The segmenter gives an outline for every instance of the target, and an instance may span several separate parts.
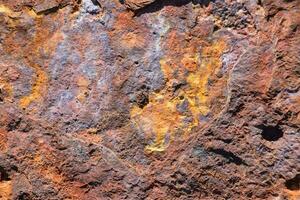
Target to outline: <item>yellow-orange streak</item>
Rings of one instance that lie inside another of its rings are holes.
[[[205,47],[202,51],[201,55],[198,55],[197,52],[184,54],[181,60],[184,68],[177,65],[173,66],[170,58],[165,58],[160,61],[161,69],[167,82],[165,88],[159,92],[150,94],[149,99],[149,103],[143,108],[139,108],[138,106],[134,106],[131,111],[131,116],[136,125],[150,138],[155,134],[155,141],[146,147],[146,150],[151,151],[164,151],[166,147],[166,138],[168,134],[171,141],[172,141],[176,135],[184,135],[189,133],[191,129],[199,125],[199,116],[203,115],[207,115],[210,109],[209,100],[209,92],[207,88],[207,84],[210,77],[214,75],[218,71],[221,66],[221,56],[226,48],[226,45],[224,41],[218,41],[209,46]],[[187,83],[187,87],[183,87],[177,92],[173,94],[172,85],[179,80],[177,79],[184,79]],[[184,113],[178,111],[178,105],[182,104],[184,101],[188,101],[188,111]],[[186,71],[188,71],[188,76],[184,75]],[[200,65],[200,57],[202,58]]]

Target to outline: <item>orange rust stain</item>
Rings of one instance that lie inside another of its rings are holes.
[[[32,68],[35,74],[33,78],[32,88],[29,94],[21,98],[19,102],[19,106],[24,109],[28,107],[31,103],[36,102],[41,102],[45,93],[47,89],[47,85],[49,80],[48,76],[45,70],[47,63],[36,63],[39,61],[39,57],[44,56],[51,56],[51,53],[53,53],[58,43],[62,39],[62,35],[57,31],[53,33],[53,29],[48,27],[47,24],[49,20],[49,17],[45,18],[43,14],[38,16],[32,9],[25,8],[19,12],[15,12],[3,5],[0,5],[0,14],[4,14],[8,21],[8,26],[12,29],[18,29],[19,25],[22,26],[22,20],[25,16],[33,19],[35,23],[35,31],[33,36],[28,37],[28,35],[24,34],[24,38],[28,40],[27,44],[15,45],[15,37],[20,37],[16,34],[8,35],[5,39],[5,46],[4,46],[7,50],[7,52],[11,52],[17,59],[22,58],[28,67]],[[50,20],[55,21],[60,17],[57,15],[52,15]]]
[[[8,200],[12,199],[12,182],[10,181],[1,181],[0,179],[0,199],[3,200]]]
[[[60,32],[51,33],[51,31],[43,26],[43,18],[35,18],[37,31],[33,41],[29,44],[29,48],[28,52],[24,56],[29,67],[33,69],[35,73],[34,80],[30,94],[21,98],[19,103],[20,107],[24,109],[28,107],[32,102],[40,102],[43,100],[43,96],[47,90],[47,85],[49,80],[48,75],[45,71],[43,66],[35,62],[42,52],[49,56],[54,52],[57,45],[63,38]]]
[[[77,82],[78,90],[77,99],[82,103],[84,102],[88,94],[89,90],[88,88],[90,84],[90,81],[87,79],[81,76],[77,78]]]
[[[127,48],[131,49],[132,48],[141,48],[145,47],[146,41],[145,37],[148,37],[144,34],[147,33],[147,28],[145,27],[137,21],[135,19],[132,12],[130,12],[124,11],[117,15],[116,20],[114,24],[114,30],[108,33],[109,34],[111,38],[115,38],[115,42],[122,47],[126,49]],[[132,31],[135,30],[137,31]]]
[[[144,38],[141,34],[131,32],[129,33],[128,33],[124,36],[122,37],[121,41],[121,45],[125,47],[133,48],[134,47],[138,47],[142,48],[143,47],[145,43],[145,39]]]
[[[66,199],[83,199],[84,191],[79,187],[83,185],[78,182],[72,182],[60,172],[59,167],[65,160],[59,156],[57,154],[53,148],[43,139],[38,139],[37,142],[38,146],[38,150],[35,155],[33,155],[32,159],[26,160],[32,167],[34,172],[46,179],[50,182],[52,186],[56,188],[66,195]]]
[[[60,163],[59,157],[58,157],[53,148],[42,139],[41,138],[36,141],[38,148],[37,152],[33,155],[32,159],[28,160],[28,161],[35,171],[39,172],[38,174],[42,175],[45,178],[52,182],[54,185],[59,186],[64,183],[64,178],[59,172],[57,167]]]
[[[43,49],[44,53],[48,55],[52,55],[55,51],[55,50],[61,40],[62,41],[64,39],[63,34],[60,32],[55,32],[48,40],[45,38],[44,37],[45,43],[43,46]]]
[[[13,18],[16,17],[17,17],[22,13],[20,12],[15,12],[8,7],[4,5],[0,5],[0,15],[1,13]]]
[[[133,18],[133,14],[129,12],[124,12],[120,13],[117,17],[115,24],[115,28],[118,30],[128,29],[126,28],[131,27],[133,28],[136,27],[137,29],[137,26],[134,21]]]
[[[13,91],[13,89],[10,83],[5,79],[1,77],[0,78],[0,91],[2,94],[3,92],[5,96],[4,100],[5,102],[10,101],[8,102],[12,101]]]
[[[168,143],[167,138],[171,141],[176,137],[189,134],[192,129],[199,125],[199,117],[207,115],[210,111],[210,92],[207,86],[210,77],[214,76],[218,71],[222,65],[221,58],[222,53],[226,50],[226,43],[221,40],[211,44],[211,45],[204,47],[200,55],[197,53],[194,48],[188,48],[181,58],[181,64],[184,66],[172,64],[172,58],[165,58],[160,61],[161,69],[164,75],[166,81],[166,85],[164,89],[158,92],[155,92],[149,95],[149,102],[143,109],[135,105],[131,110],[131,117],[138,128],[139,127],[145,133],[147,138],[155,137],[154,142],[146,147],[146,151],[154,152],[157,151],[164,151]],[[186,86],[174,91],[173,86],[175,84],[180,80],[185,82]],[[185,104],[186,110],[182,111],[179,111],[178,106]]]
[[[84,131],[82,131],[75,135],[75,137],[85,142],[87,142],[93,144],[100,144],[102,141],[102,137],[100,135],[96,134],[98,130],[99,129],[94,128],[90,128]]]
[[[20,107],[24,109],[25,108],[29,106],[32,102],[37,101],[41,101],[41,97],[44,92],[45,94],[46,89],[46,85],[48,82],[48,78],[47,73],[42,70],[41,66],[37,65],[39,64],[35,64],[31,66],[35,71],[36,74],[35,81],[32,88],[31,93],[27,96],[21,98],[20,101]]]
[[[299,200],[300,198],[300,190],[296,190],[294,191],[285,189],[284,191],[287,196],[289,200]]]
[[[47,155],[45,151],[43,154],[44,155],[37,154],[34,158],[34,165],[39,173],[39,174],[43,174],[45,178],[49,180],[53,183],[58,184],[62,183],[64,179],[63,176],[61,176],[55,167],[47,166],[48,165],[44,162],[49,159],[43,157],[47,157]]]
[[[7,141],[8,143],[7,133],[4,129],[0,129],[0,152],[6,152],[8,146]]]

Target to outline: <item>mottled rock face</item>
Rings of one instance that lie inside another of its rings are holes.
[[[0,199],[181,199],[300,199],[300,193],[300,148],[300,2],[296,0],[242,0],[238,1],[224,0],[123,0],[83,0],[15,1],[1,0],[0,5]]]
[[[156,0],[126,0],[126,1],[124,0],[124,4],[130,9],[133,10],[137,10],[142,8],[154,2]]]

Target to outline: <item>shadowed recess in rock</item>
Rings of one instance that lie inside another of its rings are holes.
[[[300,174],[297,174],[294,178],[287,180],[285,183],[286,188],[290,190],[300,190]]]
[[[157,1],[152,1],[152,3],[145,5],[147,6],[142,6],[134,11],[135,12],[135,16],[140,16],[146,13],[152,13],[156,12],[160,10],[166,6],[173,6],[180,7],[186,5],[190,3],[196,4],[200,4],[202,6],[208,6],[210,2],[214,2],[214,0],[155,0]]]
[[[268,141],[276,141],[280,139],[282,136],[283,138],[283,132],[279,126],[267,126],[263,125],[259,127],[262,131],[261,136],[262,134],[262,138]]]

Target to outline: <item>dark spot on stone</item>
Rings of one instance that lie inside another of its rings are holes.
[[[141,108],[145,107],[149,102],[149,98],[147,93],[145,92],[141,92],[136,95],[136,100],[135,100],[138,106]]]
[[[298,27],[298,25],[296,24],[292,24],[290,27],[293,32],[296,32]]]
[[[21,122],[21,118],[16,118],[18,119],[12,119],[8,125],[7,126],[7,131],[10,132],[8,131],[13,131],[19,128]]]
[[[229,151],[227,151],[223,149],[210,149],[210,151],[214,153],[222,156],[230,162],[234,163],[238,165],[247,165],[243,159],[237,156],[233,153]]]
[[[213,30],[213,32],[215,32],[219,30],[220,28],[220,26],[216,25],[214,25]]]
[[[186,5],[190,3],[197,4],[201,6],[207,6],[211,3],[209,2],[214,2],[214,0],[152,0],[154,1],[149,1],[150,3],[143,6],[137,6],[134,8],[132,7],[129,9],[134,10],[136,16],[138,17],[146,13],[152,13],[156,12],[160,10],[166,6],[171,6],[180,7]],[[126,1],[125,2],[126,4]]]
[[[91,0],[94,5],[101,7],[100,2],[97,0]]]
[[[223,193],[218,189],[214,189],[213,192],[213,194],[220,195]]]
[[[300,174],[297,174],[294,178],[287,180],[285,183],[286,188],[290,190],[300,190]]]
[[[3,89],[0,88],[0,102],[3,102],[4,100],[4,94]]]
[[[177,83],[173,83],[172,87],[173,91],[174,92],[175,92],[187,84],[184,82],[175,82]]]
[[[9,175],[6,170],[2,167],[0,165],[0,181],[6,181],[10,180]]]
[[[262,6],[262,0],[257,0],[257,4],[260,6]]]
[[[262,134],[262,138],[268,141],[276,141],[280,139],[282,136],[283,138],[283,132],[279,126],[267,126],[263,125],[259,127],[262,131],[261,136]]]
[[[19,194],[18,195],[16,198],[16,200],[28,200],[33,199],[29,196],[31,195],[26,192],[22,192]]]

